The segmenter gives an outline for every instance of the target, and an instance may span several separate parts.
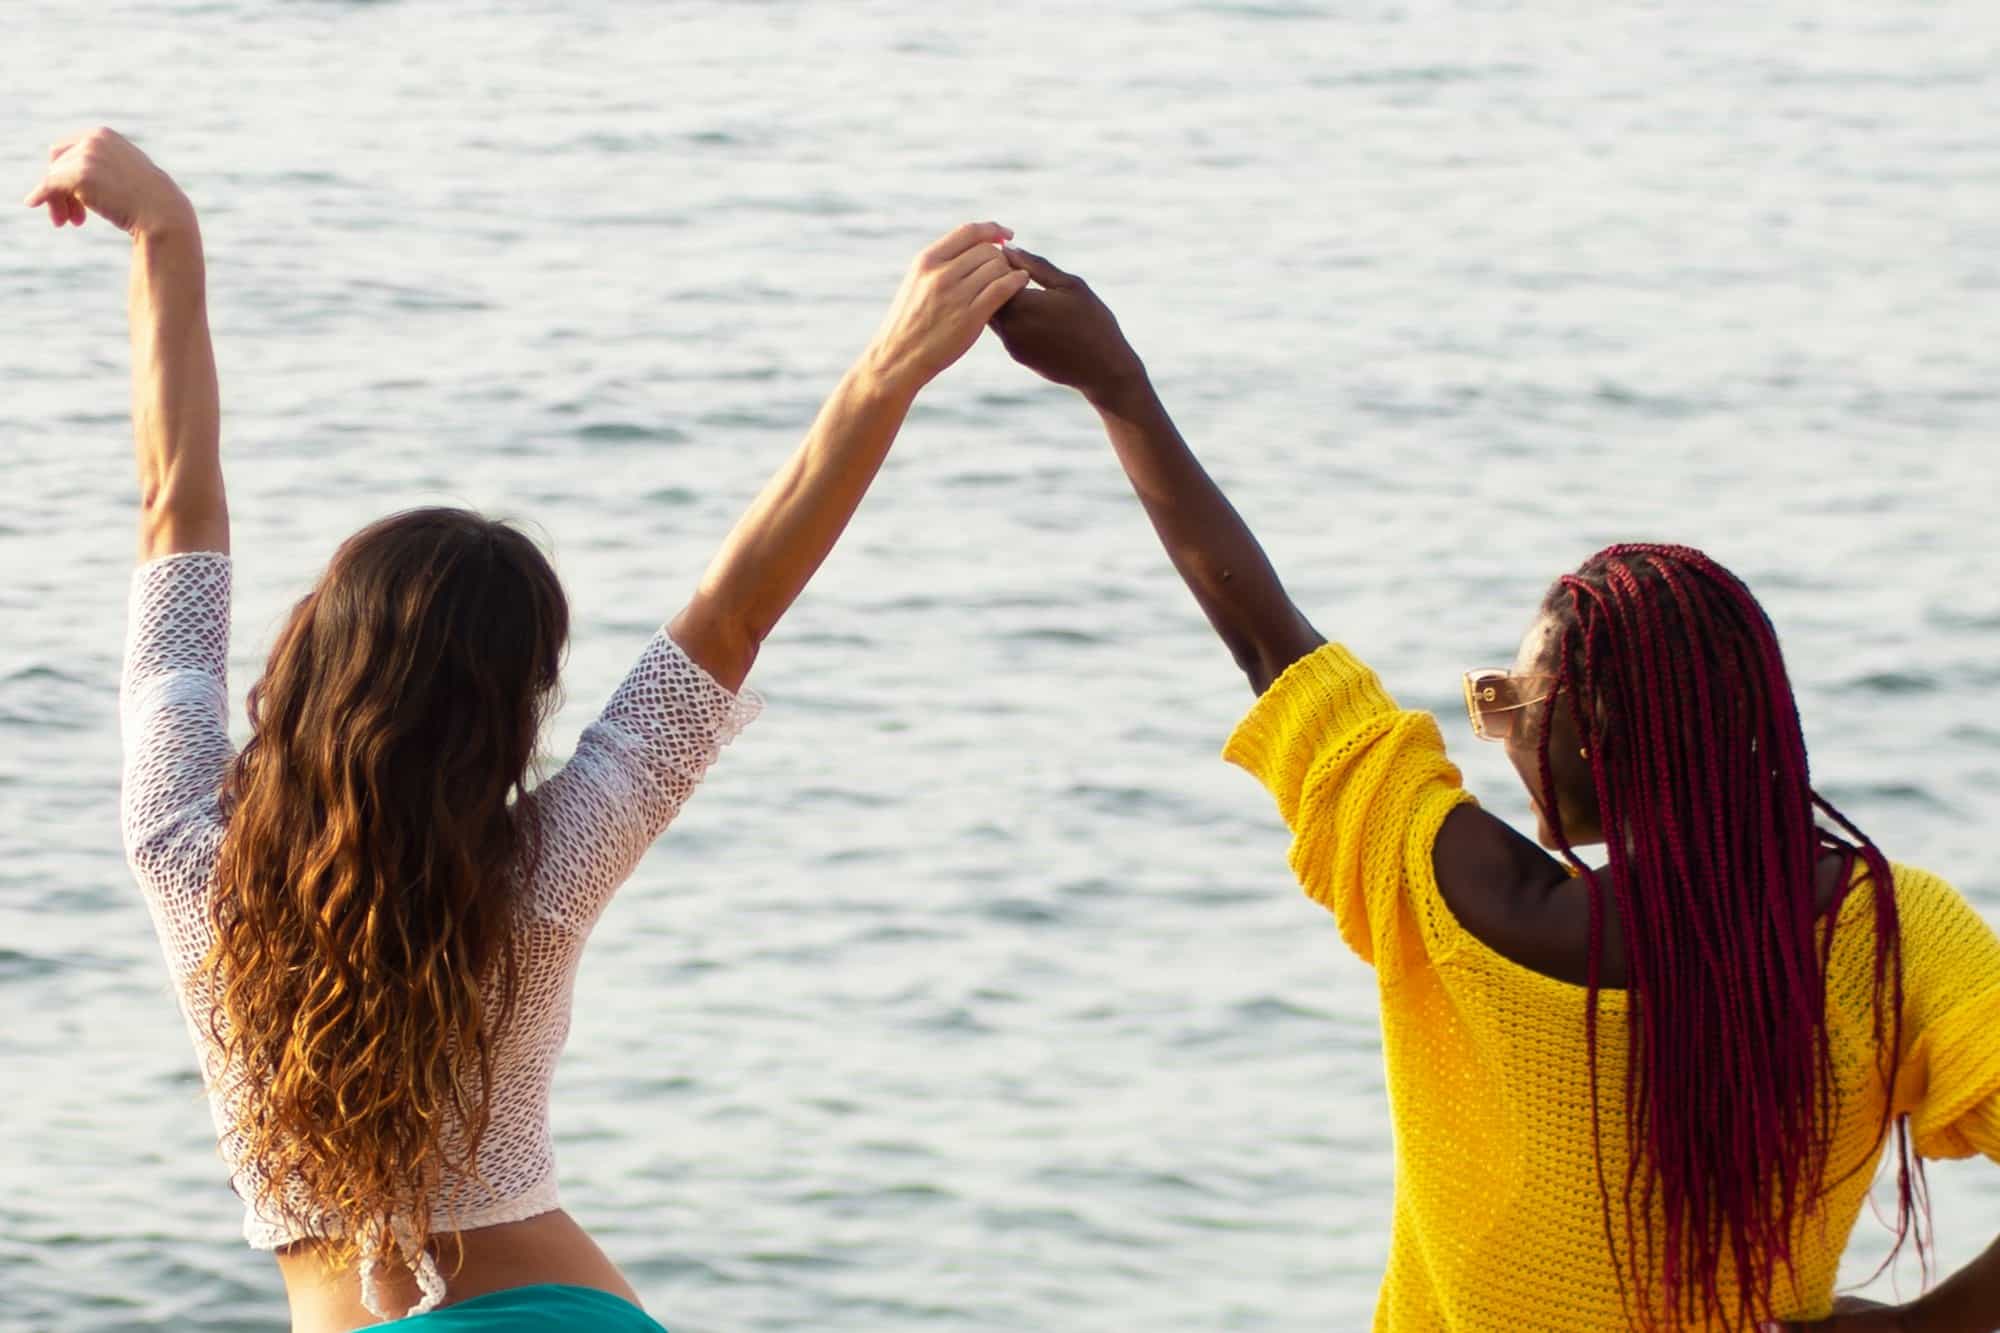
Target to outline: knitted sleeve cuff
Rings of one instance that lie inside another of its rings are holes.
[[[1302,773],[1330,739],[1354,730],[1372,718],[1399,710],[1375,672],[1343,646],[1331,642],[1293,663],[1273,682],[1234,730],[1223,751],[1223,759],[1245,769],[1278,794],[1287,821],[1294,815],[1284,789],[1283,775],[1288,771]]]

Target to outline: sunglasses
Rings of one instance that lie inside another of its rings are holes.
[[[1549,699],[1556,689],[1557,677],[1539,674],[1517,676],[1499,668],[1468,672],[1464,678],[1464,693],[1468,716],[1475,736],[1481,740],[1499,742],[1511,739],[1524,724],[1528,709]]]

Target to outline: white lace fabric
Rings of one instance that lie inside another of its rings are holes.
[[[492,1056],[490,1121],[477,1158],[479,1180],[448,1178],[432,1202],[434,1226],[464,1231],[537,1216],[558,1206],[548,1102],[555,1061],[568,1035],[575,970],[588,933],[621,883],[673,818],[721,751],[761,710],[754,692],[733,694],[715,681],[663,631],[655,635],[563,768],[528,794],[540,817],[541,849],[536,865],[518,891],[516,937],[522,956],[513,1020]],[[229,1127],[238,1072],[225,1069],[208,1031],[214,1005],[197,974],[213,937],[210,907],[225,822],[217,798],[233,754],[226,722],[231,563],[225,554],[192,552],[142,564],[134,574],[120,700],[123,758],[121,822],[128,861],[151,912],[202,1068],[222,1154],[246,1208],[244,1236],[254,1248],[271,1249],[324,1232],[295,1230],[281,1219],[315,1212],[294,1187],[281,1186],[285,1207],[270,1206],[272,1193],[246,1169]],[[435,1307],[444,1290],[428,1255],[399,1233],[397,1239],[424,1292],[415,1314]],[[363,1273],[364,1303],[380,1318],[378,1271]]]

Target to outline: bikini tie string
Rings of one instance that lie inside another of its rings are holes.
[[[426,1246],[418,1242],[405,1223],[397,1222],[391,1230],[398,1258],[416,1279],[420,1294],[418,1303],[399,1314],[392,1314],[387,1307],[387,1298],[383,1288],[382,1265],[379,1253],[372,1251],[363,1258],[361,1269],[361,1301],[367,1312],[381,1320],[410,1317],[431,1312],[442,1303],[446,1294],[446,1285],[434,1258]]]

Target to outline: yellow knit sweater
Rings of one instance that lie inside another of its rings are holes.
[[[1459,926],[1439,893],[1431,853],[1448,812],[1469,800],[1430,714],[1399,710],[1370,668],[1331,644],[1292,666],[1258,702],[1231,737],[1224,755],[1264,782],[1294,836],[1289,860],[1306,892],[1332,912],[1344,940],[1377,971],[1397,1169],[1391,1241],[1374,1327],[1395,1330],[1618,1330],[1627,1327],[1600,1200],[1590,1120],[1584,989],[1538,974],[1502,957]],[[2000,938],[1948,884],[1918,870],[1895,868],[1904,953],[1906,1047],[1895,1090],[1895,1111],[1909,1114],[1917,1151],[1936,1158],[2000,1153]],[[1827,982],[1840,1107],[1827,1190],[1795,1236],[1799,1289],[1777,1295],[1780,1316],[1811,1318],[1829,1313],[1838,1263],[1879,1156],[1883,1096],[1872,1033],[1873,920],[1862,892],[1841,907]],[[1600,1011],[1601,1146],[1605,1176],[1616,1192],[1625,1175],[1623,992],[1603,992]]]

